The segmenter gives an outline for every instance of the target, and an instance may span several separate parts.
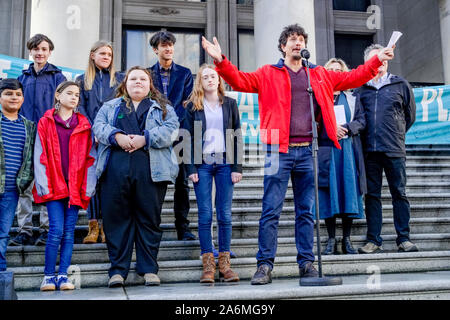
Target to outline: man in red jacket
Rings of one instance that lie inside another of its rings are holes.
[[[259,223],[259,250],[257,254],[257,270],[252,279],[251,284],[266,284],[271,282],[271,273],[276,255],[278,223],[290,176],[292,181],[296,214],[295,225],[295,237],[300,277],[317,277],[318,273],[313,265],[315,259],[313,251],[314,237],[314,220],[313,216],[314,190],[313,164],[311,143],[312,139],[312,129],[305,62],[300,55],[300,50],[306,47],[308,36],[301,26],[297,24],[285,27],[280,36],[278,47],[285,59],[280,59],[277,65],[266,65],[250,73],[241,72],[222,54],[220,46],[215,37],[212,44],[203,37],[202,44],[207,53],[215,60],[216,70],[235,91],[258,93],[260,119],[260,135],[263,143],[267,144],[264,179],[264,192],[261,217]],[[327,71],[323,67],[310,65],[311,85],[314,92],[314,103],[317,117],[322,119],[324,129],[322,133],[327,135],[339,149],[334,111],[333,92],[359,87],[374,77],[383,61],[394,58],[393,48],[386,48],[363,65],[349,72],[339,72]]]

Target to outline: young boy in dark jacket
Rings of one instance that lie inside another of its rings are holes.
[[[35,124],[24,117],[18,114],[24,100],[22,85],[17,79],[4,79],[0,84],[0,103],[2,107],[0,114],[0,171],[1,175],[0,182],[0,272],[6,270],[6,253],[9,236],[9,232],[12,226],[19,196],[28,188],[33,179],[33,169],[32,160],[36,130]]]
[[[19,113],[29,120],[33,121],[36,125],[45,112],[52,107],[54,95],[57,86],[66,79],[61,70],[52,64],[47,62],[54,48],[53,42],[46,36],[42,34],[35,34],[27,43],[27,47],[34,62],[30,64],[29,69],[23,70],[22,75],[17,78],[23,86],[24,102]],[[10,241],[10,245],[23,245],[32,244],[32,196],[30,187],[20,198],[17,213],[19,228],[19,235]],[[48,231],[48,215],[44,207],[40,213],[40,237],[33,243],[37,245],[45,245]]]

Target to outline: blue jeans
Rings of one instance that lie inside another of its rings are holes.
[[[231,179],[231,166],[227,164],[204,164],[198,167],[198,173],[199,181],[194,184],[194,188],[197,200],[198,208],[198,228],[201,251],[201,254],[213,252],[211,229],[213,212],[212,203],[212,185],[213,177],[215,180],[216,192],[215,203],[217,216],[218,230],[219,252],[229,252],[232,232],[232,220],[231,216],[232,198],[234,186]]]
[[[67,275],[67,270],[70,265],[73,250],[75,226],[77,221],[79,208],[78,206],[72,206],[68,207],[68,199],[61,199],[63,200],[50,201],[46,203],[49,219],[49,229],[47,242],[45,250],[45,265],[44,274],[47,276],[51,276],[55,275],[56,264],[59,246],[61,246],[60,255],[60,260],[59,275]]]
[[[381,200],[382,182],[382,174],[384,169],[392,199],[394,224],[397,235],[396,241],[397,245],[405,241],[409,241],[410,227],[409,229],[410,211],[410,205],[406,193],[406,166],[404,157],[388,157],[385,153],[379,152],[368,152],[366,160],[366,165],[367,185],[368,191],[365,197],[365,205],[367,225],[367,240],[381,247],[382,243],[381,231],[382,229],[382,204]]]
[[[19,197],[17,191],[10,192],[6,192],[0,195],[0,271],[6,271],[6,256],[7,246],[9,239],[9,232],[13,224],[16,209],[18,202]]]
[[[265,160],[264,187],[264,192],[261,217],[259,223],[259,235],[258,240],[259,246],[259,250],[256,257],[258,266],[266,264],[273,268],[276,253],[277,245],[278,224],[284,201],[289,179],[291,179],[293,188],[296,218],[295,219],[295,237],[297,252],[297,260],[299,267],[303,267],[307,262],[314,262],[315,259],[313,251],[314,239],[314,226],[313,209],[315,197],[314,190],[314,181],[312,151],[311,146],[301,147],[289,147],[288,153],[271,152],[269,144]]]

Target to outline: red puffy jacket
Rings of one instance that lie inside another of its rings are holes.
[[[260,135],[263,142],[269,144],[279,144],[279,152],[288,153],[291,110],[291,86],[290,77],[282,59],[275,65],[265,65],[254,72],[248,73],[240,71],[223,55],[223,61],[219,63],[215,60],[216,70],[235,91],[258,93],[260,120]],[[337,137],[337,128],[334,110],[333,92],[346,90],[359,87],[375,77],[382,63],[376,55],[363,65],[349,72],[338,72],[328,71],[320,66],[311,66],[310,72],[311,78],[311,85],[316,99],[321,109],[322,116],[327,135],[334,143],[336,147],[340,149]]]
[[[61,165],[61,157],[58,134],[57,134],[55,121],[53,117],[54,109],[48,109],[38,123],[34,157],[35,179],[35,185],[33,189],[33,195],[36,203],[42,203],[44,202],[69,198],[69,205],[76,205],[86,209],[89,203],[90,197],[94,194],[96,181],[94,164],[95,160],[95,148],[93,144],[91,133],[91,127],[86,117],[77,112],[78,123],[70,137],[69,146],[69,162],[68,185],[65,181]]]

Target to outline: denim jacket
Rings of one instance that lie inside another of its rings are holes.
[[[172,148],[172,144],[178,134],[179,123],[178,118],[173,108],[168,105],[166,119],[162,121],[162,109],[155,101],[151,100],[152,104],[148,112],[145,125],[145,136],[148,137],[148,149],[150,161],[151,178],[155,182],[169,181],[174,183],[179,169],[176,155]],[[94,120],[93,131],[99,142],[98,151],[98,160],[96,170],[97,178],[100,178],[107,165],[111,149],[111,145],[110,136],[118,130],[114,126],[118,115],[119,107],[123,100],[122,98],[116,98],[103,104]]]

